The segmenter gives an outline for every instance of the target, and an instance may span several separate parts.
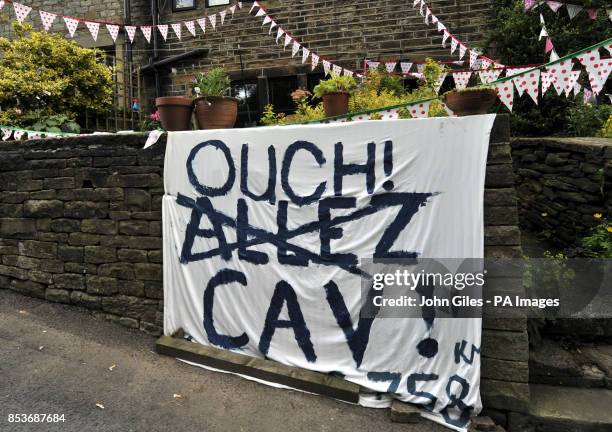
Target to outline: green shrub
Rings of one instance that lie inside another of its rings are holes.
[[[578,103],[568,107],[568,115],[567,124],[569,133],[575,136],[598,136],[606,122],[612,114],[612,105],[595,105]]]
[[[30,126],[32,130],[39,131],[57,133],[73,133],[77,134],[80,133],[80,126],[76,122],[65,115],[60,114],[39,119],[38,121]]]
[[[112,69],[103,63],[101,51],[80,47],[76,42],[66,39],[64,35],[32,31],[32,26],[14,23],[16,37],[12,40],[0,36],[0,107],[0,124],[5,124],[29,128],[39,120],[60,114],[71,120],[84,111],[102,112],[108,109],[112,102]]]
[[[612,138],[612,113],[602,128],[600,132],[600,135],[605,138]]]
[[[601,221],[598,225],[592,228],[589,236],[583,238],[582,245],[585,249],[588,256],[599,258],[612,258],[612,226],[606,219],[602,219],[602,214],[595,214],[596,219]]]
[[[224,69],[220,67],[215,67],[204,73],[198,73],[194,81],[193,88],[196,96],[223,96],[229,89],[231,85],[231,82],[229,77]]]
[[[316,97],[320,98],[326,94],[338,92],[351,92],[356,86],[356,82],[354,78],[350,76],[344,76],[338,75],[332,72],[329,78],[320,82],[313,90]]]

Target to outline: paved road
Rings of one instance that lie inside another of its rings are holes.
[[[69,306],[43,302],[0,289],[0,432],[31,431],[49,432],[58,431],[122,431],[206,432],[213,431],[369,431],[440,432],[449,430],[429,422],[413,425],[393,424],[388,417],[388,410],[368,409],[339,402],[328,398],[272,388],[230,375],[203,370],[154,353],[154,339],[138,331],[126,329],[88,311]],[[6,421],[9,413],[64,413],[65,423],[20,425]]]

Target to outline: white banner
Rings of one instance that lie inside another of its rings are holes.
[[[360,317],[362,271],[362,260],[377,258],[483,258],[483,194],[489,136],[495,115],[454,118],[367,121],[344,124],[304,125],[169,133],[165,158],[165,193],[163,201],[164,287],[164,332],[167,336],[183,328],[196,342],[315,371],[342,374],[346,380],[383,394],[383,405],[389,406],[392,398],[425,406],[436,420],[461,430],[482,407],[479,395],[481,320],[476,318],[396,319]]]

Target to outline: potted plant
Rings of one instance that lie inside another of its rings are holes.
[[[233,128],[237,119],[238,105],[238,101],[235,97],[224,96],[230,88],[231,83],[229,77],[222,67],[211,68],[207,73],[199,73],[196,77],[194,81],[193,91],[196,97],[195,102],[195,111],[197,124],[199,129],[210,129]]]
[[[164,129],[168,131],[176,131],[189,130],[190,126],[191,116],[193,108],[193,101],[191,98],[184,96],[167,96],[156,98],[156,105],[159,115],[159,119]]]
[[[315,96],[323,99],[324,110],[327,117],[348,114],[348,105],[350,92],[356,87],[356,82],[354,78],[350,76],[341,76],[332,72],[330,78],[319,83],[314,89]]]
[[[482,86],[480,87],[466,88],[462,90],[453,90],[445,93],[443,100],[446,105],[458,116],[465,116],[482,114],[486,114],[493,105],[497,99],[497,95],[495,89],[489,86]]]

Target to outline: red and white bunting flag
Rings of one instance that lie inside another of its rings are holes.
[[[355,74],[354,73],[353,71],[350,71],[346,69],[345,70],[344,68],[343,73],[345,76],[349,76],[351,77]]]
[[[413,7],[414,8],[416,8],[417,4],[420,4],[418,3],[422,0],[414,0]]]
[[[179,23],[172,23],[170,24],[175,34],[180,41],[181,39],[181,24]]]
[[[263,26],[271,22],[272,22],[272,18],[268,15],[265,15],[264,19],[262,23],[262,27]]]
[[[367,61],[367,67],[370,69],[377,69],[380,64],[380,62],[372,61]]]
[[[249,14],[252,13],[253,9],[257,7],[260,8],[261,8],[259,3],[258,1],[254,1],[250,10],[249,9]]]
[[[593,96],[593,92],[592,92],[586,88],[584,88],[583,95],[583,104],[587,104]]]
[[[417,66],[417,70],[418,74],[423,74],[425,66],[423,63],[420,63],[415,66]]]
[[[304,47],[302,47],[302,64],[304,64],[308,58],[310,54],[310,50]]]
[[[593,66],[592,72],[589,70],[589,81],[592,89],[594,93],[599,94],[603,88],[609,76],[612,71],[612,59],[601,59],[597,67]]]
[[[502,70],[500,69],[495,69],[491,70],[486,70],[480,71],[478,72],[480,79],[483,84],[488,84],[492,82],[497,80],[501,74]]]
[[[461,43],[459,45],[459,57],[460,61],[465,55],[467,50],[466,46]]]
[[[470,57],[470,68],[473,69],[475,68],[477,60],[478,60],[478,52],[471,50],[469,55]]]
[[[128,25],[124,26],[124,27],[128,36],[130,43],[133,43],[136,32],[137,27],[135,26],[126,26]]]
[[[210,22],[213,28],[214,31],[216,27],[216,14],[213,14],[208,16]]]
[[[397,64],[397,62],[393,62],[395,61],[391,62],[385,62],[385,67],[388,73],[392,73],[394,71]]]
[[[264,9],[259,9],[259,10],[256,14],[256,15],[254,16],[259,17],[266,15],[266,13]]]
[[[609,20],[612,21],[612,8],[608,8],[610,9],[606,9],[606,11],[608,15]]]
[[[514,86],[511,80],[507,80],[507,81],[495,84],[495,88],[498,96],[503,104],[511,111],[513,107],[514,91]]]
[[[0,10],[4,7],[5,3],[5,2],[4,0],[0,0]]]
[[[439,22],[438,18],[434,15],[432,13],[432,24],[437,24]]]
[[[437,27],[438,32],[443,32],[441,31],[446,30],[446,27],[439,21],[438,20]]]
[[[243,3],[239,1],[237,4],[238,8],[238,9],[242,9],[243,5]]]
[[[413,64],[412,62],[400,62],[400,66],[403,74],[408,74]]]
[[[333,64],[333,71],[335,75],[341,75],[342,73],[343,68],[338,65]]]
[[[222,25],[224,24],[224,20],[227,12],[226,10],[222,10],[224,11],[220,11],[219,13],[221,24]]]
[[[45,31],[49,31],[51,27],[57,16],[56,14],[50,13],[40,10],[39,15]]]
[[[78,26],[79,22],[78,20],[73,18],[64,16],[63,18],[64,20],[70,36],[71,38],[74,37],[75,32]]]
[[[151,41],[151,32],[152,34],[151,26],[141,26],[140,29],[148,43],[152,42]]]
[[[450,37],[450,33],[446,30],[445,29],[443,33],[442,44],[443,48],[446,48],[446,42],[449,37]]]
[[[525,92],[530,96],[536,105],[538,104],[539,89],[540,79],[540,69],[536,69],[522,75],[523,79],[521,83]]]
[[[458,43],[457,39],[453,37],[451,37],[451,55],[455,53],[456,49],[457,49]]]
[[[195,37],[196,35],[195,22],[192,20],[188,21],[185,21],[184,24],[187,29],[191,35]]]
[[[94,41],[97,41],[98,33],[99,33],[100,23],[97,22],[85,21],[85,24],[89,31]]]
[[[168,33],[168,25],[166,24],[162,24],[164,25],[157,25],[157,27],[164,40],[165,41],[166,41]]]
[[[14,130],[13,132],[13,136],[15,140],[21,140],[21,139],[25,133],[25,131],[21,130]]]
[[[290,43],[292,39],[290,35],[286,33],[285,32],[284,41],[284,48]]]
[[[236,9],[236,5],[234,5],[229,8],[229,9],[232,15],[234,15]]]
[[[408,106],[409,111],[412,117],[415,118],[427,118],[431,101],[426,101],[428,102],[425,102]]]
[[[319,60],[319,56],[316,54],[312,53],[311,56],[311,70],[313,70],[317,67]]]
[[[524,86],[522,85],[523,79],[520,75],[512,79],[515,85],[515,86],[520,98],[522,96],[525,90]],[[530,69],[531,68],[508,68],[506,71],[506,77],[509,77],[518,74],[520,74]]]
[[[293,40],[292,51],[292,57],[296,57],[294,56],[299,52],[300,46],[300,44],[295,40]]]
[[[583,6],[572,4],[566,4],[566,6],[568,13],[570,19],[573,19],[583,8]]]
[[[484,57],[482,57],[481,60],[481,65],[483,69],[488,69],[491,65],[491,61],[488,59]]]
[[[556,1],[548,0],[546,3],[552,11],[557,12],[560,7],[563,6],[563,3]]]
[[[14,11],[16,18],[19,23],[22,23],[31,11],[33,9],[29,6],[23,5],[24,4],[14,2],[13,5]]]
[[[431,12],[429,8],[427,6],[425,16],[425,24],[428,25],[429,25],[429,19],[431,15]]]
[[[206,18],[204,17],[205,18],[200,18],[196,20],[196,21],[200,27],[203,33],[205,33],[206,29]]]
[[[273,19],[270,25],[269,32],[270,35],[271,33],[273,28],[277,26],[276,22]]]
[[[554,50],[554,46],[551,38],[549,37],[547,37],[545,47],[545,54]]]
[[[466,72],[458,72],[452,73],[453,78],[455,83],[455,85],[458,90],[462,90],[466,88],[470,79],[472,72],[468,71]]]
[[[542,71],[541,74],[541,90],[542,96],[544,96],[547,90],[548,90],[554,79],[553,75],[550,72],[546,71]]]
[[[325,75],[329,74],[331,66],[331,63],[329,61],[325,60],[323,60],[323,64],[324,72]]]
[[[276,42],[278,44],[279,39],[284,33],[284,31],[280,26],[277,31]]]
[[[1,129],[2,133],[2,139],[3,141],[7,141],[12,135],[12,129],[3,128]]]
[[[119,26],[117,25],[110,24],[106,24],[106,27],[114,43],[115,42],[116,42],[119,30]]]
[[[587,69],[592,68],[600,63],[600,55],[598,49],[593,49],[580,54],[577,58]]]
[[[545,27],[543,26],[541,29],[538,40],[540,40],[544,37],[548,37],[549,35]]]
[[[565,83],[565,86],[564,91],[566,95],[568,98],[572,91],[574,91],[576,85],[578,80],[581,73],[580,69],[577,71],[571,71],[569,76],[569,80]]]
[[[536,0],[524,0],[524,4],[525,10],[529,10],[532,8],[536,5]]]
[[[424,9],[425,5],[424,0],[421,0],[419,13],[420,13],[421,16],[424,16]]]
[[[553,83],[558,94],[561,95],[565,89],[567,84],[571,79],[572,65],[572,60],[565,60],[549,67],[548,66],[548,71],[553,75],[554,79]]]
[[[438,77],[435,83],[434,84],[434,89],[437,95],[447,75],[447,72],[442,72]]]

